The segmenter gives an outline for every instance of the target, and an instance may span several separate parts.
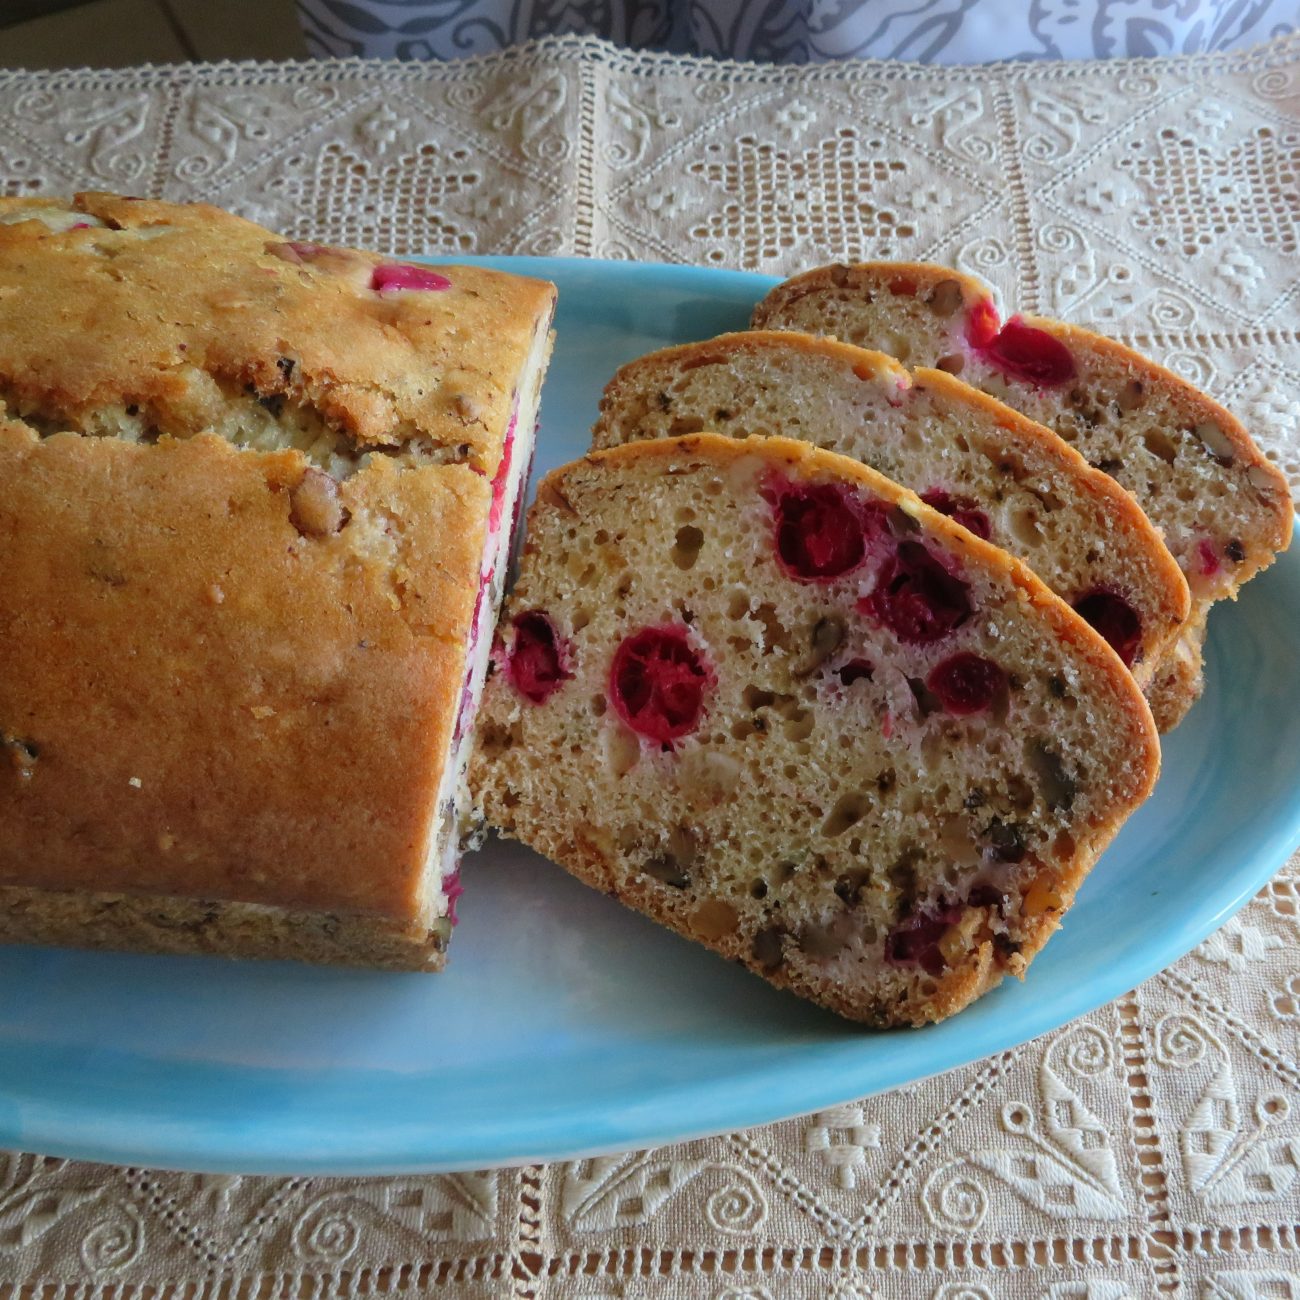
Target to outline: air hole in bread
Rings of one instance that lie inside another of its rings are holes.
[[[1148,452],[1170,465],[1174,464],[1177,457],[1177,446],[1169,435],[1163,430],[1157,427],[1153,427],[1144,431],[1142,435],[1143,444]]]
[[[849,792],[839,798],[821,828],[821,833],[828,838],[835,838],[843,834],[858,823],[870,810],[874,802],[872,796],[864,792]]]

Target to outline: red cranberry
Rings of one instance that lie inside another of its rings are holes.
[[[523,696],[535,704],[542,704],[572,676],[565,663],[565,648],[561,643],[554,625],[546,614],[536,609],[518,613],[512,621],[514,637],[505,668],[507,678]]]
[[[964,652],[949,657],[934,668],[927,678],[926,685],[938,698],[947,712],[955,716],[968,716],[985,711],[1007,686],[1007,676],[1003,669],[993,661],[969,652]]]
[[[962,918],[964,908],[959,904],[943,904],[935,910],[922,910],[900,922],[890,932],[886,941],[886,962],[900,966],[918,965],[928,974],[936,976],[942,973],[947,964],[939,945],[947,931]]]
[[[903,296],[914,297],[917,291],[917,282],[912,277],[900,276],[891,280],[888,286],[890,293],[896,296]]]
[[[1141,641],[1141,621],[1137,612],[1128,601],[1116,593],[1097,589],[1074,602],[1074,608],[1113,648],[1127,667],[1132,667]]]
[[[387,264],[375,267],[372,274],[370,287],[377,292],[415,290],[445,290],[452,287],[452,281],[428,268],[404,264]]]
[[[845,664],[837,670],[837,674],[842,684],[847,687],[860,680],[872,680],[875,666],[863,658],[855,658]]]
[[[999,315],[991,299],[984,299],[974,305],[969,314],[966,332],[967,342],[975,349],[982,350],[990,344],[998,333],[1000,325]]]
[[[869,513],[867,505],[849,489],[834,483],[786,483],[772,492],[776,534],[775,544],[780,565],[788,575],[800,581],[828,582],[857,568],[865,559]]]
[[[712,683],[712,674],[699,652],[690,645],[688,630],[683,626],[649,627],[624,639],[615,654],[610,673],[610,693],[620,717],[637,733],[665,745],[694,731],[703,713],[704,692]]]
[[[987,515],[978,508],[978,503],[969,497],[953,495],[942,489],[934,488],[921,495],[923,502],[950,518],[980,538],[988,541],[991,536],[991,525]]]
[[[1197,545],[1198,565],[1200,576],[1211,577],[1218,573],[1221,568],[1220,560],[1212,542],[1207,539],[1202,539]]]
[[[1019,317],[1013,317],[982,350],[988,360],[1004,374],[1041,388],[1059,386],[1072,380],[1077,372],[1072,354],[1060,341],[1046,331],[1025,325]]]
[[[909,644],[927,644],[937,641],[965,622],[972,612],[968,584],[955,576],[921,543],[903,540],[899,545],[895,556],[887,561],[871,594],[858,602],[858,609],[876,622],[891,629],[900,640]]]

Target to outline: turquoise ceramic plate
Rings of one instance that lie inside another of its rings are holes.
[[[1066,922],[1021,986],[1011,981],[950,1022],[922,1031],[869,1034],[807,1006],[623,909],[523,849],[495,845],[465,865],[466,895],[447,973],[439,977],[318,970],[282,965],[28,949],[0,951],[0,1145],[101,1160],[225,1171],[365,1172],[458,1169],[656,1143],[769,1121],[896,1086],[1023,1042],[1121,994],[1186,952],[1241,906],[1300,842],[1300,547],[1211,620],[1207,695],[1168,743],[1160,786],[1102,859]],[[636,265],[507,258],[499,264],[554,279],[562,290],[557,345],[543,409],[539,471],[582,453],[604,381],[621,362],[659,346],[740,326],[770,280],[741,274]]]

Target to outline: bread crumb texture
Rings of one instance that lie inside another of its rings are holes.
[[[754,326],[822,334],[889,353],[906,364],[946,370],[1054,431],[1088,461],[1128,491],[1160,532],[1189,584],[1192,603],[1187,626],[1154,670],[1152,699],[1162,731],[1173,728],[1203,688],[1200,666],[1206,612],[1215,601],[1234,597],[1241,584],[1269,565],[1290,542],[1293,512],[1287,483],[1231,413],[1183,379],[1123,345],[1079,327],[1041,318],[1015,316],[1003,323],[987,286],[947,268],[928,264],[869,263],[818,268],[780,284],[754,309]]]
[[[932,1021],[960,1008],[1008,971],[1019,975],[1058,923],[1085,872],[1126,815],[1151,789],[1159,763],[1154,728],[1136,684],[1104,642],[1025,568],[867,468],[786,438],[735,440],[708,434],[625,445],[556,472],[542,485],[483,708],[471,781],[488,820],[602,889],[774,981],[853,1018],[881,1025]]]

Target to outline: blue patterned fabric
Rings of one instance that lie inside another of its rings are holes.
[[[553,34],[591,34],[628,46],[768,62],[819,62],[847,58],[885,58],[949,64],[1032,58],[1069,59],[1150,56],[1236,49],[1300,27],[1300,0],[297,0],[309,47],[315,55],[447,59],[493,51],[528,39]]]

